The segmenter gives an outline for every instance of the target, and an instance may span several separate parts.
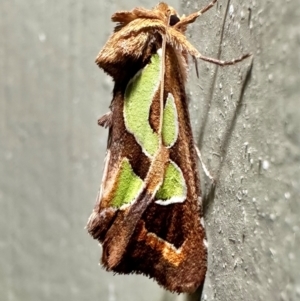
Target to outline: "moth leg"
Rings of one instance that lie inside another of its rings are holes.
[[[215,182],[216,182],[214,178],[210,173],[208,169],[202,159],[201,153],[199,149],[196,144],[194,146],[198,157],[200,161],[205,174],[206,174],[206,175],[211,181],[213,186],[214,184],[215,186]]]
[[[217,0],[213,0],[213,1],[209,3],[206,7],[202,8],[200,11],[193,13],[188,16],[182,18],[174,27],[177,28],[177,27],[179,28],[188,24],[192,23],[201,15],[207,11],[212,7],[213,7]]]
[[[112,124],[112,113],[113,112],[109,111],[98,119],[98,125],[103,127],[106,128],[111,126]]]
[[[233,59],[229,61],[218,60],[218,59],[208,57],[201,55],[203,54],[198,54],[197,58],[201,59],[201,60],[216,64],[216,65],[223,66],[229,65],[233,65],[244,60],[245,59],[253,55],[249,53],[248,53],[236,59]]]
[[[214,5],[217,1],[218,0],[214,0],[210,2],[206,7],[202,8],[199,12],[200,15],[204,13],[210,9],[210,8],[214,6]]]

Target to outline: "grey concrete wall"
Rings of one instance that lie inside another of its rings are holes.
[[[102,270],[97,264],[101,253],[97,243],[88,236],[84,227],[94,204],[101,177],[106,144],[107,132],[96,125],[97,118],[106,112],[111,99],[112,82],[94,63],[94,59],[111,31],[110,15],[117,10],[128,9],[138,5],[151,8],[157,1],[60,1],[12,1],[2,0],[0,4],[0,169],[0,300],[96,300],[113,301],[184,300],[184,296],[179,297],[166,293],[153,282],[142,276],[115,276]],[[204,160],[217,181],[216,189],[212,192],[210,183],[203,174],[202,181],[206,207],[205,216],[209,245],[209,268],[203,294],[204,300],[300,300],[299,218],[300,138],[300,96],[299,79],[300,9],[297,1],[220,1],[219,4],[195,23],[189,32],[190,39],[204,55],[231,59],[251,50],[254,55],[253,69],[249,80],[245,81],[250,60],[235,66],[221,68],[205,63],[199,63],[200,79],[196,78],[192,67],[189,83],[193,127]],[[178,1],[168,3],[185,13],[194,11],[208,2],[202,0],[197,2],[186,1],[180,10]]]

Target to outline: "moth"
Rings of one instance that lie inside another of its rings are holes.
[[[201,10],[186,16],[179,17],[175,10],[165,3],[160,3],[151,10],[136,8],[131,11],[120,11],[112,15],[112,21],[117,23],[113,33],[96,58],[96,64],[114,79],[113,97],[109,112],[99,119],[98,124],[109,129],[106,159],[102,181],[96,204],[87,224],[88,232],[103,245],[102,264],[107,270],[123,274],[137,273],[146,275],[154,279],[167,290],[178,293],[195,291],[204,281],[207,268],[207,251],[201,200],[200,182],[196,154],[188,110],[188,101],[185,91],[185,84],[187,77],[188,56],[221,65],[235,64],[250,55],[244,55],[238,59],[227,62],[202,56],[185,37],[186,27],[214,5],[218,0],[214,0]]]

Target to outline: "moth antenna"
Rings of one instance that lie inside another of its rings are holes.
[[[216,180],[215,179],[211,174],[209,170],[206,166],[202,158],[201,152],[200,151],[196,144],[194,144],[194,145],[196,152],[196,153],[201,164],[204,172],[209,179],[211,180],[213,186],[214,185],[216,184]]]

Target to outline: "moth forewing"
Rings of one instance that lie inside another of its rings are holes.
[[[175,292],[193,292],[204,282],[207,262],[206,242],[202,216],[200,184],[196,154],[189,116],[185,85],[187,70],[187,54],[206,60],[187,40],[184,33],[188,24],[194,22],[198,16],[214,5],[214,0],[206,7],[200,11],[180,19],[174,9],[161,2],[152,10],[137,8],[129,12],[119,12],[113,15],[112,20],[119,23],[96,59],[97,64],[113,77],[115,83],[110,113],[99,119],[99,124],[109,127],[108,153],[101,192],[87,226],[89,233],[103,244],[102,264],[106,269],[125,274],[134,273],[141,273],[153,278],[166,289]]]

